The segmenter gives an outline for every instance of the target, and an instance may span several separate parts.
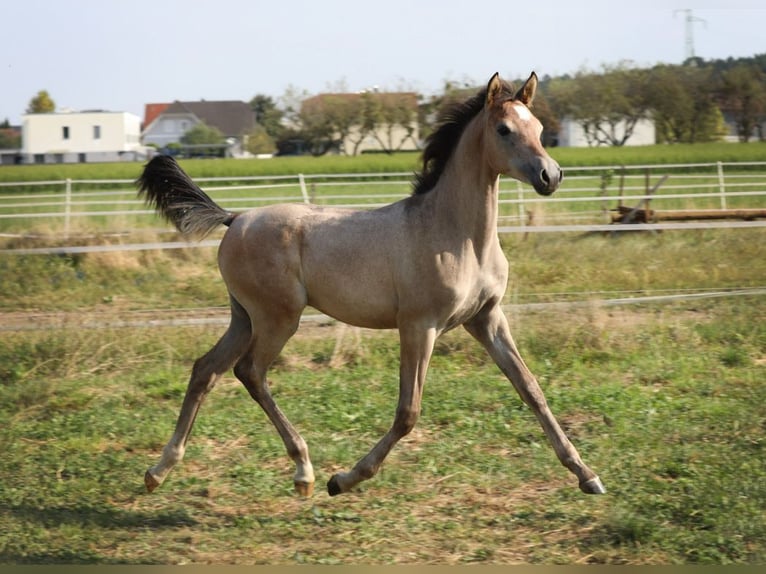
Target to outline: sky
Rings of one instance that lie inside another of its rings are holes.
[[[4,2],[0,10],[0,122],[6,119],[18,126],[30,100],[41,90],[47,90],[59,109],[125,111],[143,117],[145,104],[183,100],[249,100],[258,93],[280,100],[287,92],[314,94],[327,91],[357,91],[377,87],[382,90],[413,90],[427,95],[441,92],[446,80],[481,85],[496,72],[509,79],[525,77],[533,70],[541,76],[555,76],[630,61],[642,67],[662,63],[680,64],[685,58],[685,8],[693,11],[694,54],[705,59],[751,56],[766,52],[766,3],[762,0],[737,1],[665,0],[534,0],[309,0],[21,0]]]

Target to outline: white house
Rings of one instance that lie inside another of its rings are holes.
[[[571,118],[565,118],[561,121],[558,136],[558,145],[564,147],[585,147],[598,144],[590,141],[582,125]],[[626,141],[624,145],[628,146],[647,145],[651,145],[656,143],[656,132],[654,122],[650,119],[642,119],[637,122],[631,135]],[[625,125],[624,121],[616,125],[615,136],[621,139],[625,132]],[[603,129],[609,129],[607,125]]]
[[[24,163],[74,163],[116,161],[133,161],[145,157],[145,148],[140,144],[141,120],[139,116],[126,112],[84,111],[82,112],[42,113],[25,114],[22,118],[22,154]]]

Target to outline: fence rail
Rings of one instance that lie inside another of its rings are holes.
[[[766,209],[766,166],[765,162],[728,162],[658,165],[568,167],[561,187],[553,197],[538,197],[530,187],[510,179],[501,179],[499,226],[501,232],[536,232],[616,229],[610,222],[610,213],[623,204],[652,204],[655,210],[721,210]],[[107,232],[147,229],[160,225],[156,215],[137,197],[133,180],[107,180],[67,179],[31,182],[0,182],[0,233],[20,235],[43,228],[45,232],[70,236],[74,229]],[[272,203],[299,202],[365,209],[381,206],[407,196],[411,191],[411,172],[391,173],[331,174],[302,174],[275,176],[219,177],[200,178],[196,180],[219,204],[231,209],[243,209]],[[764,227],[766,221],[673,223],[652,224],[654,229],[677,229],[705,227]]]

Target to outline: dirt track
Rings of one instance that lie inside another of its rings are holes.
[[[215,325],[226,326],[229,321],[229,307],[202,307],[198,308],[134,310],[110,307],[83,311],[10,311],[0,312],[0,331],[36,331],[50,329],[92,329],[193,326]],[[647,311],[630,307],[635,303],[664,303],[736,296],[763,296],[766,292],[763,287],[738,290],[622,298],[617,299],[538,303],[508,305],[503,308],[511,319],[520,314],[554,312],[559,315],[563,312],[573,312],[579,315],[592,314],[598,309],[597,317],[613,326],[620,324],[631,324],[647,321]],[[335,320],[314,311],[308,311],[302,318],[302,331],[306,332],[308,326],[323,327],[336,324]]]

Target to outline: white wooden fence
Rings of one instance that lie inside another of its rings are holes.
[[[746,207],[766,208],[766,166],[765,162],[620,166],[568,167],[561,187],[553,197],[541,197],[530,187],[510,179],[501,179],[499,229],[500,233],[529,232],[615,231],[619,227],[611,224],[609,214],[619,200],[629,206],[650,199],[655,210],[666,205],[691,209]],[[76,220],[78,229],[90,227],[93,218],[100,218],[93,226],[100,232],[132,230],[160,225],[159,218],[137,198],[133,180],[68,180],[0,183],[0,235],[21,235],[37,221],[49,220],[48,228],[69,238]],[[361,174],[303,174],[272,176],[201,178],[194,180],[222,205],[233,210],[280,202],[308,202],[364,209],[378,207],[407,196],[411,190],[412,173],[365,173]],[[651,224],[652,229],[674,229],[766,226],[766,220],[751,221],[718,221]],[[651,187],[666,174],[668,179],[656,193],[651,194]],[[164,248],[189,247],[186,243],[161,243]],[[157,248],[157,244],[131,244],[134,249]],[[88,250],[113,246],[83,246]],[[131,245],[124,244],[113,248],[130,249]],[[191,245],[207,246],[210,241]]]

